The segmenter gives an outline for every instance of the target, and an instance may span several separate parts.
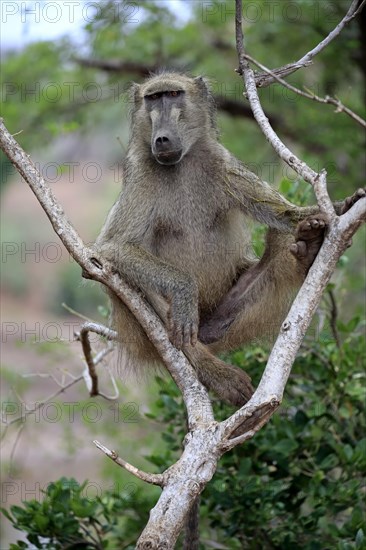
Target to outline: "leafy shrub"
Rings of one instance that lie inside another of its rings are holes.
[[[365,375],[363,363],[366,349],[364,334],[356,331],[356,320],[342,327],[346,338],[339,349],[333,339],[326,337],[313,341],[307,340],[295,364],[292,376],[287,387],[287,395],[280,410],[254,438],[223,456],[216,474],[201,496],[201,532],[202,548],[255,549],[349,550],[366,548],[364,533],[365,503],[364,475],[366,468],[365,408]],[[145,497],[143,490],[136,492],[132,497],[108,492],[91,502],[83,496],[83,485],[62,478],[49,486],[42,502],[33,501],[25,502],[23,507],[14,506],[5,514],[15,527],[27,533],[28,541],[38,548],[48,549],[79,548],[132,548],[146,522],[149,510],[154,504],[151,497]],[[164,423],[163,445],[147,458],[161,470],[169,466],[179,455],[185,424],[184,410],[180,394],[173,383],[161,380],[160,394],[149,417]],[[263,348],[255,347],[231,355],[231,361],[244,367],[257,382],[267,360]],[[230,408],[217,402],[215,406],[216,418],[223,418],[230,414]],[[19,542],[10,549],[30,548],[23,542]]]
[[[134,542],[147,518],[151,503],[145,500],[143,494],[139,494],[135,487],[133,492],[127,490],[121,493],[107,492],[103,497],[87,498],[84,493],[87,482],[81,485],[74,479],[67,479],[63,477],[47,487],[42,501],[33,500],[23,503],[23,507],[12,506],[9,512],[2,509],[3,514],[9,519],[15,528],[27,533],[27,539],[30,545],[23,541],[10,545],[10,550],[18,550],[33,547],[46,550],[81,550],[127,548],[126,539],[127,533],[133,534],[128,537]],[[138,501],[138,507],[134,504],[136,497]]]

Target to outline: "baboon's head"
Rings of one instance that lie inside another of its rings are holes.
[[[179,163],[185,155],[195,147],[199,141],[216,134],[215,118],[213,101],[205,80],[201,77],[193,78],[177,73],[166,72],[152,77],[141,85],[134,85],[132,89],[133,104],[133,123],[131,140],[141,140],[157,162],[163,165],[173,165]]]

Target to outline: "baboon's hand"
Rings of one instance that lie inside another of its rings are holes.
[[[348,197],[345,199],[341,208],[340,213],[341,215],[345,213],[360,199],[364,197],[366,197],[366,188],[359,188],[352,196]]]
[[[173,294],[169,302],[168,319],[168,330],[170,339],[174,346],[178,349],[188,345],[194,346],[197,342],[198,324],[198,288],[193,282],[176,290]]]
[[[305,271],[305,274],[313,263],[318,252],[322,244],[327,226],[327,217],[323,214],[319,213],[309,217],[299,223],[296,232],[296,242],[290,246],[290,251],[295,257],[298,260],[300,269]]]

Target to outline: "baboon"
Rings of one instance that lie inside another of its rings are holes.
[[[266,338],[276,333],[286,314],[295,290],[301,285],[321,245],[326,227],[326,220],[316,207],[299,207],[292,204],[254,174],[218,142],[214,102],[205,79],[172,72],[163,72],[148,78],[142,85],[134,84],[131,90],[131,135],[123,167],[123,190],[112,208],[95,244],[96,257],[107,258],[128,282],[141,291],[166,325],[171,342],[185,353],[193,365],[201,382],[225,401],[239,407],[249,399],[253,391],[249,376],[242,370],[219,359],[217,353],[232,349],[258,338]],[[112,304],[112,323],[119,335],[123,367],[134,370],[160,364],[159,356],[134,317],[119,299],[110,293]],[[248,217],[268,226],[265,252],[259,262],[252,253]]]

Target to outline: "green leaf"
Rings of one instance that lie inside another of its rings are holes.
[[[2,507],[1,506],[0,510],[5,517],[10,521],[13,522],[13,519],[9,512],[4,508]]]
[[[364,533],[361,527],[357,532],[355,540],[356,549],[361,549],[363,548],[363,544],[365,541]]]
[[[274,445],[273,450],[276,452],[278,452],[287,456],[288,455],[298,448],[298,443],[294,440],[286,439],[281,441],[280,441]]]

